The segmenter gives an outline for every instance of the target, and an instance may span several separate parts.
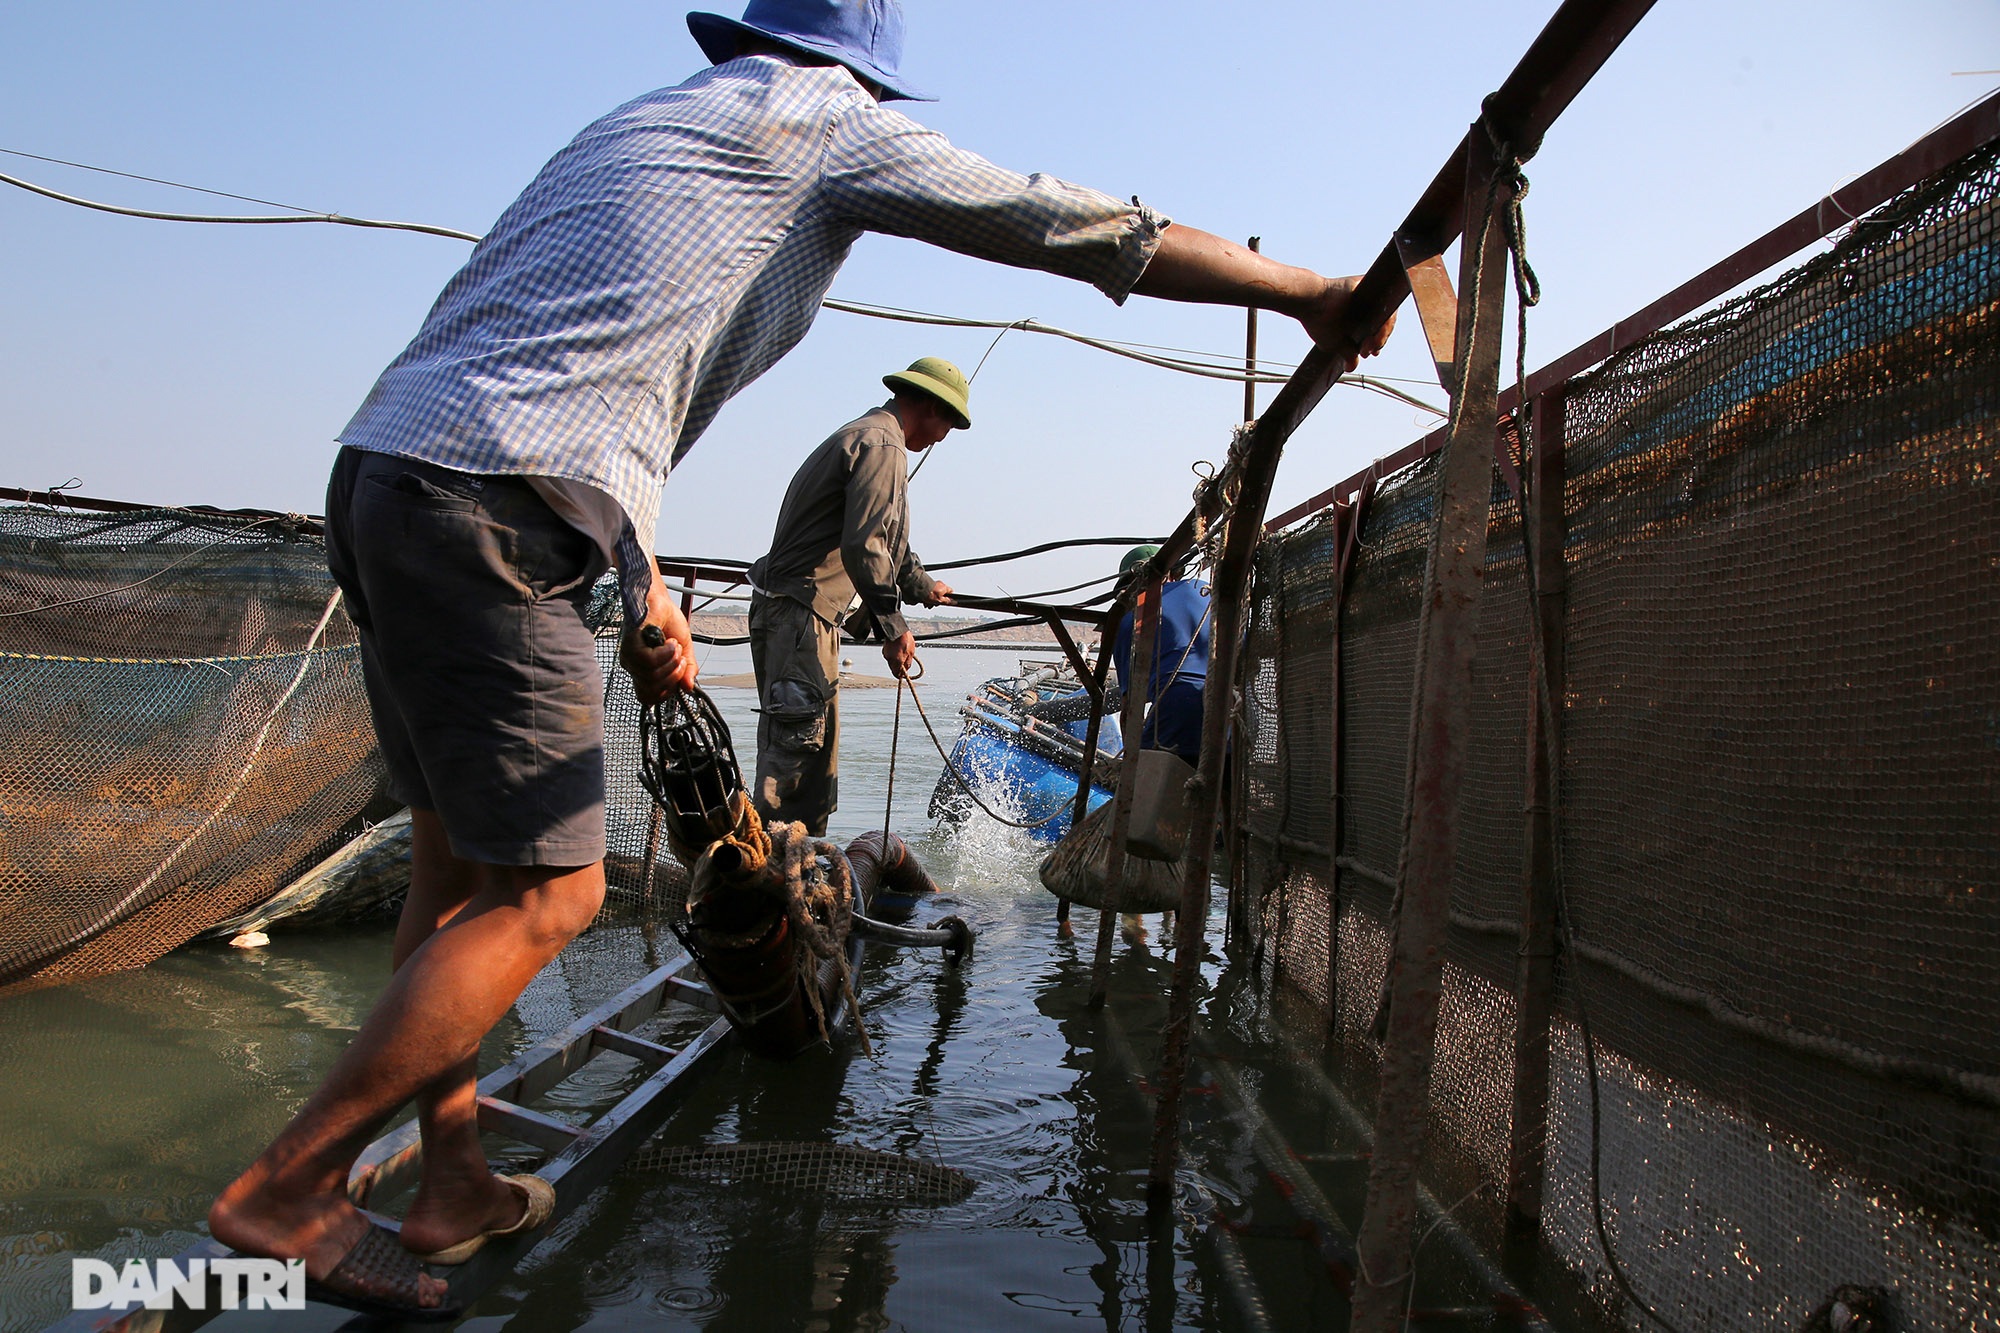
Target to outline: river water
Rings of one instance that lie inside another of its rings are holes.
[[[1352,1218],[1361,1180],[1339,1107],[1258,995],[1210,956],[1201,1060],[1192,1081],[1180,1189],[1172,1216],[1149,1222],[1144,1203],[1154,1076],[1172,963],[1158,941],[1116,948],[1106,1008],[1087,1006],[1094,913],[1074,941],[1057,938],[1053,900],[1034,879],[1037,845],[983,816],[959,830],[932,829],[924,811],[941,763],[905,695],[900,732],[892,726],[897,690],[853,689],[842,692],[842,806],[830,834],[840,842],[881,823],[892,732],[896,733],[895,825],[946,892],[918,923],[954,911],[980,934],[972,958],[953,969],[932,952],[871,949],[858,983],[874,1057],[848,1043],[780,1065],[732,1052],[665,1125],[663,1144],[822,1140],[871,1147],[963,1170],[977,1185],[962,1203],[894,1208],[765,1188],[714,1188],[654,1170],[626,1170],[563,1222],[506,1286],[478,1303],[463,1328],[485,1330],[712,1330],[1316,1329],[1345,1327],[1345,1305],[1315,1239],[1315,1189]],[[277,934],[267,949],[190,946],[149,967],[0,1001],[0,1333],[39,1328],[68,1311],[70,1256],[169,1256],[198,1238],[211,1196],[269,1140],[349,1039],[386,975],[389,933],[387,927]],[[487,1043],[485,1069],[637,978],[661,945],[637,924],[612,922],[591,930],[541,976]],[[965,691],[1033,650],[927,650],[923,703],[948,746]],[[344,1317],[320,1310],[226,1316],[211,1328],[337,1328]],[[751,690],[715,689],[747,763],[754,744]],[[564,1085],[557,1105],[600,1108],[619,1088],[609,1074]],[[703,667],[710,677],[748,670],[747,649],[714,648]],[[874,650],[855,648],[855,671],[885,674]]]

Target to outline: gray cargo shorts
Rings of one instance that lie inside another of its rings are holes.
[[[524,479],[512,476],[468,474],[409,458],[344,448],[336,460],[326,501],[328,561],[360,636],[365,681],[393,795],[414,808],[436,811],[459,858],[488,864],[582,866],[601,860],[605,852],[602,674],[583,611],[606,564],[597,544],[562,520]]]

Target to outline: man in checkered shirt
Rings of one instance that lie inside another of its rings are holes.
[[[594,916],[604,891],[601,680],[582,612],[596,577],[616,564],[631,628],[620,653],[641,701],[654,703],[695,680],[691,638],[650,557],[663,479],[724,404],[802,338],[854,240],[866,230],[913,237],[978,257],[1087,280],[1121,304],[1128,294],[1268,308],[1297,318],[1320,340],[1336,330],[1354,279],[1324,279],[1091,189],[1005,170],[953,145],[884,104],[923,97],[899,73],[903,19],[895,0],[752,0],[742,21],[696,12],[687,21],[713,66],[678,86],[640,96],[584,129],[502,215],[346,427],[327,502],[329,558],[362,636],[365,674],[393,790],[413,809],[413,871],[388,990],[326,1083],[210,1213],[215,1236],[249,1253],[302,1259],[322,1298],[439,1314],[444,1286],[408,1260],[543,1220],[534,1186],[490,1175],[477,1135],[474,1075],[478,1043],[536,973]],[[395,1109],[415,1097],[423,1119],[424,1179],[394,1248],[343,1196],[348,1165]],[[664,630],[663,647],[639,642],[640,625]]]

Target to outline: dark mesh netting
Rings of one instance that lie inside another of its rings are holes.
[[[354,628],[341,608],[316,524],[295,518],[244,518],[172,509],[108,513],[29,506],[0,507],[0,766],[0,985],[39,984],[141,965],[271,897],[359,832],[364,809],[377,819],[388,811]],[[654,875],[645,872],[654,808],[637,780],[637,702],[616,662],[616,580],[607,577],[592,607],[607,688],[607,912],[679,905],[687,878],[659,838]]]
[[[2000,650],[2000,249],[2000,168],[1989,148],[1868,217],[1826,253],[1760,290],[1641,344],[1568,387],[1562,430],[1567,583],[1558,866],[1573,944],[1559,973],[1541,1243],[1582,1307],[1629,1328],[1646,1324],[1613,1282],[1595,1232],[1593,1189],[1632,1287],[1680,1328],[1797,1328],[1843,1284],[1888,1288],[1899,1328],[2000,1328]],[[1276,537],[1261,558],[1252,626],[1242,795],[1251,931],[1265,957],[1332,1017],[1331,1046],[1362,1103],[1372,1106],[1380,1004],[1400,852],[1418,616],[1437,470],[1427,462],[1386,481],[1367,506],[1343,597],[1330,519]],[[1523,904],[1530,621],[1518,505],[1495,487],[1432,1100],[1428,1185],[1483,1242],[1500,1235],[1512,1110],[1515,971]],[[1577,1016],[1588,1018],[1601,1055],[1596,1088],[1587,1079]],[[1601,1116],[1599,1177],[1592,1181],[1592,1100]]]
[[[51,980],[143,964],[218,921],[264,899],[341,843],[381,785],[354,629],[342,612],[314,528],[287,518],[246,519],[168,510],[109,514],[10,505],[0,511],[0,770],[0,985]]]
[[[663,1171],[679,1179],[732,1188],[769,1188],[801,1192],[829,1204],[872,1207],[939,1206],[964,1201],[973,1191],[976,1182],[962,1171],[940,1164],[858,1146],[824,1142],[757,1142],[699,1145],[677,1145],[654,1142],[640,1149],[623,1169],[627,1172]]]

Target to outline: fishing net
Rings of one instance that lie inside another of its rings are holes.
[[[383,779],[363,689],[355,630],[342,612],[315,526],[292,517],[249,518],[175,510],[92,513],[36,506],[0,506],[0,753],[0,985],[45,982],[143,964],[286,885],[357,830]]]
[[[1062,838],[1038,863],[1038,875],[1045,888],[1055,895],[1092,909],[1114,908],[1131,914],[1176,910],[1179,906],[1183,861],[1167,862],[1126,855],[1120,877],[1119,891],[1115,895],[1106,893],[1113,803],[1107,802],[1085,816],[1084,820]]]
[[[297,516],[241,516],[173,509],[94,511],[22,504],[0,507],[0,725],[10,744],[0,748],[0,986],[33,985],[139,966],[208,930],[266,924],[270,899],[396,807],[381,795],[384,778],[362,681],[357,634],[341,608],[317,523]],[[684,903],[687,875],[667,852],[638,776],[638,705],[616,660],[619,624],[615,578],[606,577],[591,604],[607,712],[607,913],[665,910]],[[407,875],[407,834],[366,858],[316,878],[311,910],[332,921],[398,898]]]
[[[1558,974],[1541,1243],[1544,1304],[1632,1328],[1645,1324],[1609,1271],[1592,1214],[1596,1198],[1631,1286],[1680,1328],[1799,1328],[1842,1287],[1887,1289],[1900,1327],[2000,1329],[2000,1322],[2000,678],[2000,165],[1986,148],[1859,222],[1831,250],[1761,289],[1644,342],[1568,386],[1563,431],[1567,585],[1559,806],[1561,884],[1573,944]],[[1401,842],[1419,606],[1436,505],[1433,463],[1386,480],[1365,511],[1347,588],[1339,587],[1331,518],[1283,534],[1262,553],[1252,617],[1242,818],[1251,934],[1271,965],[1329,1018],[1330,1050],[1364,1106],[1373,1107],[1379,1012]],[[1519,506],[1495,485],[1431,1099],[1426,1183],[1483,1244],[1500,1242],[1512,1116],[1516,972],[1522,920],[1530,626]],[[1584,1063],[1579,1004],[1601,1052],[1594,1084]]]
[[[819,1142],[755,1142],[689,1146],[650,1144],[640,1150],[623,1169],[628,1172],[664,1172],[679,1179],[730,1188],[763,1188],[794,1191],[834,1206],[942,1206],[961,1202],[973,1192],[976,1181],[955,1168],[858,1146]]]

